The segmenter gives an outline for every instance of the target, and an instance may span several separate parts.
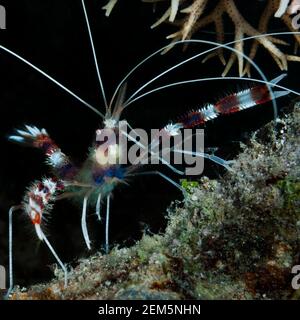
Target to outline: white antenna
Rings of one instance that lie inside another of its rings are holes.
[[[92,34],[89,21],[84,0],[82,0],[82,4],[84,12],[86,22],[88,30],[89,36],[93,54],[95,66],[96,66],[96,70],[102,94],[103,99],[105,104],[106,110],[108,109],[108,105],[106,97],[102,80],[100,72],[94,45]]]
[[[104,116],[101,112],[84,100],[77,95],[58,81],[42,70],[24,58],[13,51],[1,45],[0,44],[0,49],[4,51],[13,56],[38,72],[58,86],[69,94],[75,98],[87,107],[96,113],[103,118],[104,118]]]

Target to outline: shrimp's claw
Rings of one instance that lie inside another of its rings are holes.
[[[9,140],[15,142],[27,144],[35,147],[39,147],[40,143],[46,139],[51,140],[46,130],[44,129],[38,129],[37,127],[33,126],[25,125],[25,130],[16,130],[17,135],[12,135],[8,137]]]

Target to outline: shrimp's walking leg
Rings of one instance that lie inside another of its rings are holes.
[[[176,182],[172,179],[161,172],[159,171],[150,171],[146,172],[141,172],[127,175],[130,176],[148,175],[158,175],[170,183],[177,188],[184,194],[187,192]]]
[[[107,196],[107,200],[106,217],[106,221],[105,238],[105,251],[107,255],[109,251],[109,223],[110,207],[110,195]]]
[[[102,198],[101,192],[98,196],[96,206],[96,214],[98,218],[99,221],[101,221],[101,196]]]
[[[62,269],[64,273],[64,285],[65,289],[67,287],[68,277],[68,272],[66,267],[60,259],[52,246],[43,232],[42,230],[41,233],[43,240],[46,244],[51,252]]]
[[[202,152],[191,151],[187,150],[176,149],[172,150],[175,153],[179,153],[184,154],[191,155],[195,157],[200,157],[208,159],[222,166],[228,170],[228,171],[232,171],[232,169],[230,166],[233,162],[234,164],[234,160],[225,160],[213,154],[210,154]]]
[[[85,196],[83,202],[82,214],[81,221],[82,230],[84,238],[86,244],[88,249],[91,250],[90,239],[88,234],[86,218],[87,214],[87,205],[89,197],[90,197],[91,191],[89,191]]]

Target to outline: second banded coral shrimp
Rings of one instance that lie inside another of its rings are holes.
[[[275,115],[277,117],[276,99],[289,93],[299,94],[280,85],[279,81],[285,76],[281,75],[270,81],[256,64],[244,55],[245,59],[249,61],[260,76],[260,79],[251,79],[252,84],[249,88],[224,97],[216,102],[196,108],[181,115],[175,116],[171,122],[161,123],[159,135],[146,142],[138,140],[134,135],[136,130],[131,127],[130,115],[131,105],[152,93],[175,86],[181,87],[185,84],[210,81],[217,79],[232,79],[243,80],[243,78],[201,78],[172,83],[146,92],[145,89],[160,78],[190,61],[207,54],[221,47],[237,54],[241,54],[227,44],[222,45],[211,41],[197,40],[179,41],[174,45],[179,45],[183,43],[212,45],[211,49],[206,50],[171,67],[158,74],[135,91],[127,96],[125,88],[130,93],[130,80],[138,69],[165,50],[168,46],[161,48],[146,58],[128,73],[118,85],[111,99],[107,99],[101,75],[93,38],[93,32],[89,22],[89,12],[84,0],[77,1],[81,3],[82,14],[85,20],[87,33],[90,41],[92,55],[103,99],[102,107],[97,107],[91,104],[50,75],[15,52],[4,46],[0,46],[1,51],[22,62],[39,73],[69,95],[71,99],[76,99],[87,109],[95,113],[100,119],[100,129],[95,128],[96,138],[87,158],[81,165],[77,165],[49,135],[47,128],[40,128],[30,124],[24,124],[24,128],[19,128],[9,136],[9,140],[39,149],[46,156],[46,164],[51,168],[51,173],[45,177],[37,180],[30,184],[24,196],[23,200],[19,200],[9,211],[9,266],[10,284],[9,293],[13,288],[13,216],[16,211],[21,211],[25,213],[33,225],[38,238],[45,243],[64,272],[64,284],[67,285],[68,275],[67,268],[58,255],[45,234],[44,228],[46,219],[55,208],[55,202],[76,198],[81,201],[81,226],[83,237],[86,247],[90,250],[92,246],[87,225],[87,215],[91,207],[100,220],[103,215],[101,207],[105,207],[105,252],[109,253],[109,222],[112,194],[122,184],[134,182],[134,178],[144,175],[157,176],[169,183],[180,191],[185,192],[179,182],[159,170],[150,170],[147,166],[140,163],[132,163],[126,166],[119,161],[119,156],[122,146],[114,140],[109,142],[105,150],[98,138],[107,130],[112,135],[125,138],[130,142],[138,146],[145,156],[149,154],[155,158],[171,172],[179,177],[185,176],[185,172],[176,168],[173,164],[168,162],[158,153],[147,147],[161,144],[160,137],[177,137],[182,130],[195,128],[215,119],[220,116],[228,115],[272,101]],[[230,161],[225,160],[213,154],[197,151],[186,150],[180,147],[173,147],[170,152],[180,154],[188,154],[196,158],[206,158],[230,170]],[[112,164],[108,161],[107,155],[117,155],[117,162]],[[132,136],[122,129],[122,124],[131,129]],[[125,108],[127,118],[123,118]]]

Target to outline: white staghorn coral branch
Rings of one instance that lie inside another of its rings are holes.
[[[171,3],[167,10],[164,13],[158,21],[151,26],[151,28],[155,28],[156,27],[167,20],[168,18],[169,22],[174,22],[177,16],[179,10],[179,6],[184,2],[187,0],[171,0]],[[163,0],[141,0],[144,2],[156,4],[158,2],[165,1]]]
[[[224,43],[224,16],[228,15],[235,27],[235,40],[241,39],[245,36],[257,36],[267,32],[269,22],[273,16],[279,17],[290,31],[295,31],[292,24],[292,19],[291,15],[297,13],[300,9],[300,0],[267,0],[265,9],[261,12],[258,12],[260,16],[259,24],[256,28],[248,21],[248,17],[243,16],[234,0],[216,0],[215,4],[206,0],[141,0],[144,2],[156,4],[160,2],[168,3],[167,7],[160,18],[150,28],[154,28],[165,22],[169,21],[181,28],[168,36],[167,39],[172,39],[171,44],[161,53],[165,53],[171,49],[173,44],[180,40],[186,40],[191,39],[196,32],[210,24],[215,25],[217,43]],[[265,48],[281,70],[287,70],[289,61],[295,61],[300,62],[300,57],[296,55],[292,55],[281,50],[280,45],[288,45],[288,43],[280,39],[270,36],[256,39],[250,49],[249,55],[251,59],[254,59],[260,46]],[[240,76],[246,75],[250,76],[250,65],[248,62],[244,67],[244,58],[233,53],[226,63],[221,47],[219,50],[208,55],[203,61],[204,62],[213,57],[218,56],[223,65],[226,65],[223,75],[227,74],[237,60],[238,66]],[[234,48],[239,52],[244,53],[243,41],[235,44]],[[295,33],[294,37],[298,46],[300,45],[300,35]],[[115,4],[116,0],[110,0],[105,8],[109,9],[109,5]],[[182,14],[183,18],[178,18],[178,11]],[[208,5],[212,3],[208,10]],[[250,7],[250,2],[247,3]]]
[[[106,5],[101,8],[106,11],[105,15],[108,17],[112,11],[118,0],[109,0],[109,1]]]
[[[278,18],[280,18],[286,13],[288,6],[290,0],[280,0],[280,4],[278,9],[275,13],[274,16]]]
[[[194,25],[202,15],[207,3],[207,0],[195,0],[192,5],[180,11],[183,13],[185,13],[189,14],[188,18],[184,24],[182,34],[182,40],[188,39],[192,33]]]
[[[170,22],[174,22],[175,19],[178,11],[179,5],[179,0],[172,0],[171,3],[171,10],[169,20]]]
[[[155,28],[161,24],[162,23],[166,21],[170,16],[171,12],[171,8],[168,8],[164,14],[163,14],[159,20],[152,25],[151,24],[151,29]]]

